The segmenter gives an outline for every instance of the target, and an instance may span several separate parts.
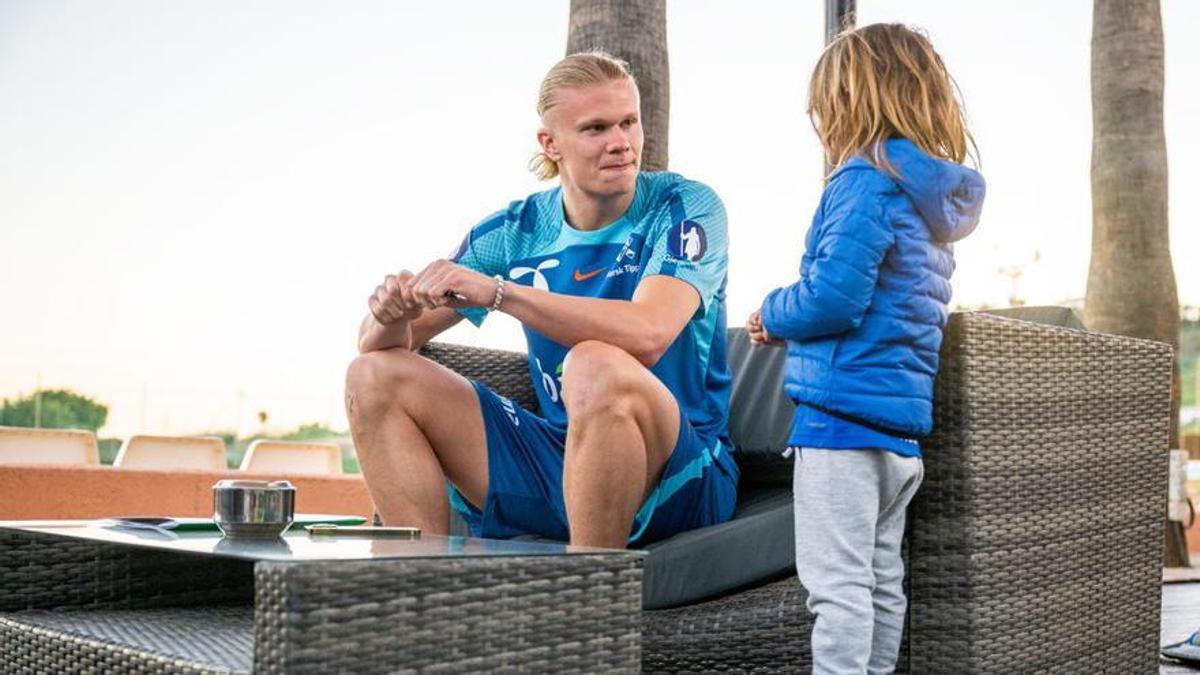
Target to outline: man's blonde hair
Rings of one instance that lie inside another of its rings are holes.
[[[544,77],[540,86],[537,104],[537,113],[544,119],[547,112],[559,102],[559,94],[564,89],[598,85],[618,80],[634,80],[627,63],[600,49],[569,55],[553,66]],[[539,180],[548,180],[558,176],[559,170],[557,163],[543,152],[537,152],[529,162],[529,168]]]
[[[929,155],[960,163],[969,155],[978,160],[977,148],[967,127],[957,86],[930,42],[924,35],[901,24],[874,24],[841,34],[827,46],[814,69],[809,90],[808,114],[825,150],[828,163],[836,168],[855,155],[860,155],[877,167],[896,174],[886,156],[885,141],[890,138],[901,137],[908,139]]]

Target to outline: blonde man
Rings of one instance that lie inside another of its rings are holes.
[[[449,260],[437,260],[420,272],[389,275],[369,299],[370,312],[360,330],[359,354],[347,375],[347,409],[364,476],[384,522],[447,532],[450,506],[460,512],[476,536],[504,538],[527,533],[596,547],[641,545],[682,531],[726,521],[733,513],[738,473],[726,432],[730,379],[725,353],[726,216],[720,199],[706,186],[674,174],[639,171],[643,141],[637,85],[624,64],[601,52],[571,55],[549,70],[538,97],[540,151],[530,166],[543,180],[559,176],[562,185],[510,204],[473,227]],[[478,326],[489,312],[505,312],[522,322],[528,339],[530,373],[542,413],[538,416],[414,353],[420,346],[465,317]]]

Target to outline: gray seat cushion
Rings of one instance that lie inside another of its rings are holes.
[[[741,494],[733,519],[723,524],[686,532],[648,546],[644,564],[643,609],[663,609],[688,604],[723,594],[790,571],[794,564],[793,502],[790,488],[752,489]]]

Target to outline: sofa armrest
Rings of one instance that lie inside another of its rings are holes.
[[[1172,356],[1170,347],[1162,343],[1044,325],[976,313],[954,314],[946,330],[935,391],[934,432],[925,446],[926,479],[909,512],[910,623],[908,632],[912,672],[1026,672],[1053,669],[1120,672],[1154,672],[1158,645],[1162,540],[1166,490]]]

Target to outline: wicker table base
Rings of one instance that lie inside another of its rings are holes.
[[[63,611],[33,610],[0,615],[0,644],[4,647],[3,661],[4,671],[22,673],[57,672],[228,673],[248,673],[252,670],[254,653],[253,606],[117,610],[73,610]]]
[[[452,673],[487,671],[577,672],[634,672],[640,668],[641,563],[637,555],[617,554],[304,561],[295,562],[226,560],[210,556],[149,550],[44,534],[1,530],[0,535],[0,672],[296,673],[429,671]]]

